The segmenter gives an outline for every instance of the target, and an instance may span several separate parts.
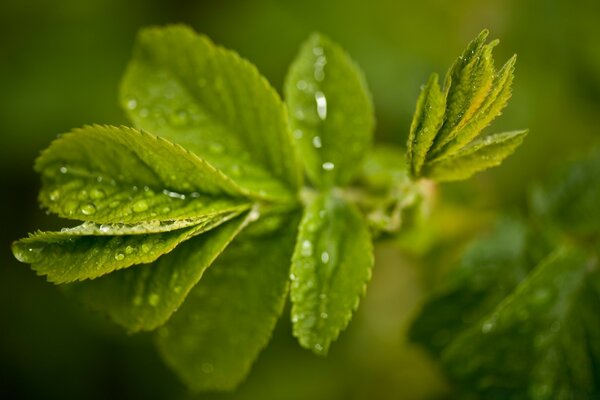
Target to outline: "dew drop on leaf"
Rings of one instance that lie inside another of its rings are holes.
[[[149,295],[148,300],[149,305],[153,306],[153,307],[158,305],[160,298],[159,294],[153,293]]]
[[[133,204],[132,208],[134,212],[142,212],[147,210],[149,206],[148,207],[148,203],[144,200],[139,200]]]
[[[102,199],[106,196],[105,192],[101,189],[97,188],[95,188],[91,190],[89,194],[90,198],[94,200],[98,200]]]
[[[320,136],[314,136],[312,140],[312,143],[315,148],[320,148],[322,147],[322,143],[321,138]]]
[[[89,203],[87,203],[81,206],[81,212],[85,215],[92,215],[96,212],[96,208],[93,204]]]
[[[330,171],[334,169],[335,168],[335,164],[331,162],[324,162],[322,165],[323,170],[328,171]]]
[[[317,113],[319,117],[321,120],[325,120],[327,116],[327,100],[325,96],[321,91],[317,91],[315,94],[315,99],[317,107]]]
[[[120,261],[124,259],[125,257],[126,256],[122,253],[118,253],[116,254],[115,254],[114,258],[116,259],[114,260]]]

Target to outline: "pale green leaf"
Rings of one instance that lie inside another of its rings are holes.
[[[276,92],[251,64],[233,52],[214,45],[207,37],[196,34],[185,26],[171,26],[166,28],[151,28],[142,30],[138,36],[133,58],[128,67],[121,88],[121,102],[131,120],[139,127],[166,138],[185,147],[222,171],[252,196],[266,199],[288,197],[301,185],[301,172],[288,127],[285,107]]]
[[[142,265],[115,272],[91,281],[73,284],[67,289],[92,308],[108,314],[114,321],[131,332],[143,330],[152,330],[166,322],[169,318],[181,305],[190,291],[200,280],[205,271],[238,233],[249,222],[247,213],[210,231],[192,238],[179,246],[173,251],[149,265]]]
[[[280,231],[261,237],[236,239],[208,270],[202,280],[190,293],[186,301],[165,326],[158,331],[158,347],[165,360],[178,374],[183,381],[193,390],[232,390],[243,380],[260,351],[265,347],[283,307],[288,288],[289,269],[298,220],[294,218]]]
[[[428,153],[443,122],[446,103],[445,93],[442,92],[439,86],[437,74],[433,74],[430,78],[426,86],[424,86],[417,102],[416,108],[411,125],[407,147],[407,156],[412,176],[419,177]]]
[[[361,71],[341,48],[323,36],[314,33],[301,48],[288,73],[285,85],[285,97],[290,113],[290,124],[304,162],[307,173],[312,182],[320,186],[342,185],[348,183],[357,172],[368,148],[371,144],[374,127],[374,119],[372,102]]]
[[[293,259],[291,276],[292,282],[291,292],[293,331],[301,345],[319,354],[326,354],[331,343],[348,324],[366,288],[366,284],[370,278],[373,259],[371,238],[366,223],[354,206],[332,194],[324,194],[319,196],[307,207],[301,223]]]
[[[516,60],[516,55],[509,59],[499,72],[495,75],[493,85],[484,101],[476,112],[472,115],[459,132],[441,148],[439,154],[450,155],[459,150],[480,134],[482,130],[486,127],[499,115],[510,99],[512,92],[511,87],[514,77],[514,71]]]
[[[172,221],[232,211],[247,205],[249,201],[241,197],[241,190],[229,179],[206,162],[179,146],[157,137],[130,128],[94,125],[85,127],[64,135],[52,143],[37,160],[36,169],[42,176],[43,187],[40,193],[40,200],[44,206],[63,217],[103,223],[123,223],[132,224],[151,221]]]
[[[13,243],[13,252],[20,261],[32,264],[32,268],[40,275],[46,275],[49,282],[62,283],[95,278],[137,264],[150,263],[162,255],[171,251],[180,243],[194,236],[212,229],[239,214],[242,210],[200,219],[194,226],[159,233],[144,233],[145,224],[137,228],[133,226],[125,228],[124,232],[115,227],[111,228],[113,233],[120,233],[112,236],[87,234],[91,231],[103,231],[101,226],[94,227],[89,225],[59,232],[39,232]],[[149,226],[151,232],[154,226]]]
[[[429,178],[439,181],[450,181],[467,179],[477,172],[499,165],[504,159],[514,152],[517,147],[521,144],[528,130],[521,130],[491,135],[474,142],[469,146],[455,153],[454,155],[432,161],[426,165],[423,171],[423,175]]]

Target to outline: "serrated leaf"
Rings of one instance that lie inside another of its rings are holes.
[[[171,26],[166,28],[151,28],[142,30],[138,36],[134,53],[121,86],[121,103],[136,126],[157,134],[183,146],[209,162],[227,175],[252,196],[265,199],[290,197],[301,184],[300,169],[288,128],[285,107],[275,91],[251,64],[233,52],[214,45],[207,37],[196,34],[185,26]]]
[[[465,51],[448,72],[444,87],[447,94],[446,111],[443,124],[435,140],[432,151],[435,153],[458,134],[460,130],[483,103],[491,88],[494,77],[494,69],[492,55],[493,48],[498,44],[497,39],[485,45],[489,31],[483,30],[476,39],[471,42]]]
[[[248,215],[246,214],[191,239],[180,245],[172,252],[160,258],[150,265],[143,265],[130,268],[90,281],[69,285],[68,290],[92,308],[108,314],[115,322],[132,332],[143,330],[152,330],[165,323],[184,301],[190,291],[200,280],[205,271],[248,222]]]
[[[159,330],[157,340],[158,348],[166,361],[192,390],[232,390],[243,380],[260,351],[265,347],[283,307],[288,288],[289,265],[292,253],[297,224],[296,219],[287,223],[284,229],[267,236],[236,239],[208,270],[200,283],[190,293],[186,301],[165,326]]]
[[[439,154],[450,155],[458,151],[479,135],[483,129],[487,127],[501,112],[507,104],[512,94],[511,86],[514,78],[514,71],[516,60],[516,55],[510,58],[494,78],[493,86],[491,87],[487,96],[483,102],[453,139],[449,140],[445,145],[440,148]]]
[[[357,172],[372,141],[374,126],[373,106],[361,71],[341,48],[322,35],[314,34],[302,46],[287,75],[285,85],[285,97],[290,113],[290,124],[304,162],[307,174],[313,183],[323,187],[347,184]]]
[[[600,301],[598,266],[597,257],[569,247],[559,248],[546,257],[531,271],[529,265],[536,260],[525,255],[522,249],[532,246],[521,241],[515,248],[511,230],[506,228],[477,246],[450,278],[449,283],[436,292],[426,304],[411,330],[412,339],[425,345],[440,358],[445,370],[462,391],[476,392],[484,399],[507,399],[596,398],[600,392],[600,376],[594,366],[600,361],[596,339],[600,332],[596,309]]]
[[[120,223],[133,224],[151,221],[171,221],[217,214],[238,209],[250,201],[241,197],[241,190],[232,181],[206,162],[179,146],[144,132],[124,127],[99,126],[95,125],[75,130],[54,141],[36,161],[36,169],[42,176],[43,187],[40,193],[40,200],[45,207],[63,217],[103,223]]]
[[[542,185],[538,185],[532,192],[530,201],[533,211],[539,219],[549,224],[557,226],[562,230],[585,240],[600,240],[600,151],[596,150],[588,156],[566,167]]]
[[[200,219],[194,226],[158,233],[145,233],[142,227],[134,233],[103,236],[87,234],[89,230],[103,231],[100,226],[69,229],[59,232],[39,232],[13,243],[13,253],[21,262],[30,263],[37,274],[47,276],[48,281],[55,283],[63,283],[96,278],[114,271],[138,264],[150,263],[162,255],[171,251],[180,243],[194,236],[212,229],[239,214],[242,210]]]
[[[370,279],[373,260],[371,237],[363,217],[354,206],[330,193],[318,195],[306,209],[300,227],[293,259],[291,275],[292,283],[291,289],[293,333],[298,339],[301,345],[319,354],[326,354],[331,343],[348,324]]]
[[[411,125],[407,147],[407,155],[411,174],[415,177],[419,177],[424,162],[438,132],[443,122],[444,114],[446,106],[446,99],[439,86],[437,74],[433,74],[430,78],[426,86],[424,86],[419,97]]]
[[[467,179],[476,173],[498,165],[507,157],[514,152],[517,147],[521,144],[528,130],[521,130],[490,135],[485,138],[475,141],[469,146],[455,153],[454,155],[431,161],[425,167],[423,171],[423,175],[429,178],[439,181],[450,181]]]
[[[483,316],[491,312],[500,302],[513,291],[530,270],[527,260],[527,229],[524,224],[517,220],[505,218],[498,222],[493,231],[485,237],[476,241],[469,247],[455,271],[446,279],[441,287],[437,288],[424,305],[418,317],[412,325],[410,332],[411,339],[424,345],[437,356],[454,338]]]

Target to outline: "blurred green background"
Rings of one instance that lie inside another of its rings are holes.
[[[278,90],[298,46],[313,30],[322,31],[344,46],[364,70],[377,107],[377,140],[404,145],[419,88],[431,72],[444,73],[470,39],[486,26],[502,42],[495,52],[498,65],[515,53],[519,53],[513,99],[493,130],[531,128],[524,145],[502,167],[479,175],[466,183],[444,185],[440,191],[440,207],[434,211],[428,227],[430,243],[417,249],[390,243],[379,246],[372,283],[355,319],[326,359],[316,357],[295,345],[286,317],[282,318],[272,341],[239,391],[229,395],[208,394],[197,398],[286,399],[431,399],[451,397],[448,386],[433,363],[419,349],[405,342],[404,333],[437,271],[447,269],[466,241],[483,231],[499,211],[518,212],[525,207],[527,187],[555,166],[600,143],[600,3],[596,0],[565,1],[549,0],[478,1],[474,0],[400,2],[395,0],[304,0],[188,1],[128,0],[3,0],[0,4],[0,156],[1,184],[0,209],[2,213],[0,281],[0,398],[25,399],[185,398],[191,396],[153,352],[151,335],[128,336],[107,321],[70,301],[57,289],[12,258],[9,243],[38,228],[55,229],[61,222],[38,209],[36,197],[40,182],[31,167],[36,156],[58,134],[87,123],[127,123],[117,104],[118,84],[129,57],[136,31],[142,26],[183,22],[254,62]]]

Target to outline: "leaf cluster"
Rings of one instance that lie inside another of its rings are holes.
[[[349,322],[369,281],[373,264],[373,233],[398,231],[403,214],[424,200],[414,178],[425,176],[440,180],[459,179],[498,163],[520,143],[523,133],[499,134],[483,142],[471,141],[508,101],[514,59],[496,74],[491,62],[491,45],[484,45],[485,34],[480,35],[450,71],[443,92],[432,79],[418,101],[408,152],[411,175],[406,171],[403,153],[388,149],[371,151],[374,127],[373,104],[361,71],[341,48],[326,37],[315,33],[304,43],[291,66],[284,86],[285,102],[250,62],[183,26],[142,29],[120,88],[120,102],[134,127],[90,125],[59,136],[38,158],[34,167],[43,180],[39,200],[48,211],[81,224],[54,232],[37,232],[12,244],[15,256],[54,283],[63,285],[69,294],[103,313],[130,332],[155,330],[157,347],[165,360],[193,390],[233,389],[247,374],[254,360],[268,341],[289,293],[293,332],[302,346],[323,355]]]

